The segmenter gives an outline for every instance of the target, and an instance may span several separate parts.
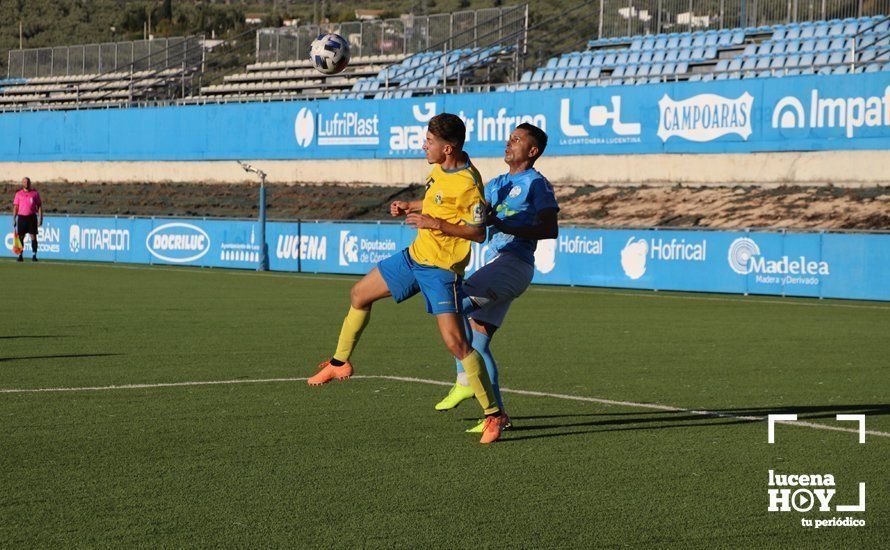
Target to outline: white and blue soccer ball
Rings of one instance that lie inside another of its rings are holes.
[[[310,50],[310,59],[318,71],[324,74],[330,75],[339,73],[345,69],[349,62],[350,56],[349,42],[340,35],[332,33],[321,34],[311,43]]]

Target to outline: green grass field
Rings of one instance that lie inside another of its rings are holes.
[[[514,547],[885,547],[890,534],[890,304],[772,298],[535,287],[517,302],[494,343],[504,388],[629,402],[625,406],[525,393],[504,393],[515,427],[501,442],[485,447],[465,431],[480,415],[473,401],[445,414],[432,409],[453,378],[453,364],[419,298],[402,305],[379,304],[354,359],[359,375],[420,378],[416,381],[369,377],[312,389],[296,378],[308,376],[334,346],[353,278],[174,268],[1,261],[0,276],[5,293],[0,344],[0,542],[3,547],[65,546]],[[859,481],[867,485],[866,512],[767,512],[769,469],[785,474],[834,474],[838,490],[831,504],[857,504]],[[856,423],[835,421],[836,413],[865,413],[870,434],[861,446],[855,433],[780,424],[775,445],[767,444],[767,422],[739,418],[795,411],[803,421],[856,430]],[[803,528],[800,519],[864,518],[865,527]],[[709,415],[646,408],[647,403],[721,414]],[[9,392],[29,388],[106,388],[58,392]],[[232,384],[160,385],[208,381],[239,381]]]

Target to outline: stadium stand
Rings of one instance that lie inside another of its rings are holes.
[[[120,103],[171,97],[171,88],[182,90],[184,81],[200,71],[203,58],[202,36],[189,36],[143,41],[71,46],[40,49],[10,51],[8,77],[0,81],[0,110],[81,108],[87,106],[103,106]]]
[[[544,67],[525,72],[518,83],[498,86],[498,90],[527,90],[604,85],[632,85],[684,80],[701,81],[807,74],[839,74],[884,71],[890,70],[890,16],[876,16],[838,20],[805,22],[756,27],[601,39],[589,41],[587,51],[574,51],[549,59]]]

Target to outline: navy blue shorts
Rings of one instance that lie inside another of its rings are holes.
[[[378,268],[394,300],[399,303],[421,292],[425,298],[427,312],[436,315],[446,313],[462,313],[461,303],[464,297],[462,276],[444,269],[417,263],[410,255],[407,248],[378,263]]]

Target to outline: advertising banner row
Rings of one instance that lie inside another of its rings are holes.
[[[540,241],[535,257],[535,283],[545,284],[876,300],[890,300],[890,234],[797,233],[657,230],[615,230],[563,227],[557,239]],[[47,217],[38,238],[40,257],[53,259],[256,269],[261,259],[260,228],[258,222],[228,220],[63,217]],[[408,246],[417,232],[409,226],[389,223],[316,222],[268,222],[267,229],[269,268],[276,271],[357,274],[366,273],[378,262]],[[480,267],[485,256],[485,245],[475,245],[468,275]],[[13,233],[5,234],[6,253],[12,255]],[[26,238],[25,249],[30,252],[30,241]]]
[[[506,137],[519,122],[531,122],[549,133],[548,155],[687,153],[727,153],[890,148],[890,72],[848,75],[830,75],[560,89],[476,94],[450,94],[407,99],[308,101],[12,113],[0,114],[0,162],[73,161],[187,161],[249,159],[321,159],[420,158],[427,122],[441,111],[459,114],[467,125],[467,151],[475,157],[501,157]]]

